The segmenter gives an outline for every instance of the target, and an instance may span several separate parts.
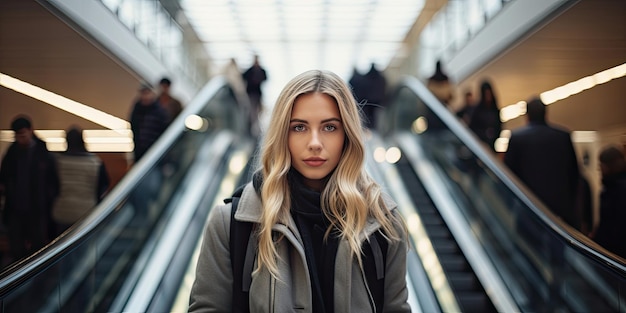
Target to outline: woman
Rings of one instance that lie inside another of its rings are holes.
[[[191,293],[190,312],[210,311],[231,312],[238,303],[250,301],[244,312],[408,312],[406,281],[406,255],[407,251],[406,230],[393,202],[382,194],[380,188],[364,171],[365,151],[360,115],[349,87],[335,73],[315,70],[303,73],[291,80],[282,91],[273,110],[271,122],[262,146],[261,165],[252,182],[245,187],[234,216],[236,220],[254,222],[253,237],[258,247],[247,299],[238,299],[232,291],[233,275],[229,250],[231,205],[218,206],[210,214],[196,271],[196,278]],[[386,246],[385,255],[384,278],[377,283],[368,283],[371,272],[377,269],[371,266],[372,254],[368,246],[375,234],[385,234],[379,237]],[[378,290],[384,296],[377,301],[374,295]]]

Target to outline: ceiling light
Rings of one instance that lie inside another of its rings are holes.
[[[129,129],[130,125],[127,121],[91,107],[38,87],[5,74],[0,73],[0,85],[33,98],[49,104],[65,111],[83,118],[110,129]]]
[[[544,92],[540,94],[540,98],[545,105],[549,105],[558,101],[579,93],[585,90],[590,89],[598,85],[606,83],[612,80],[626,76],[626,63],[614,67],[569,83],[559,87]],[[516,118],[526,113],[525,103],[527,102],[521,101],[520,102],[503,107],[500,112],[500,118],[503,123]]]

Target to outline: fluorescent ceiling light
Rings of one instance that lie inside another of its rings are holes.
[[[117,130],[129,129],[130,125],[127,121],[91,107],[38,87],[5,74],[0,73],[0,85],[33,98],[49,104],[53,106],[110,129]]]
[[[598,85],[606,83],[612,80],[626,76],[626,63],[614,67],[569,83],[559,87],[544,92],[540,94],[540,98],[545,105],[549,105],[558,101],[592,88]],[[520,101],[520,102],[503,107],[500,112],[500,118],[503,123],[516,118],[526,113],[526,101]]]
[[[87,151],[94,152],[129,152],[133,151],[134,146],[132,134],[132,130],[115,130],[93,129],[87,129],[83,131],[83,137]],[[64,130],[34,130],[35,135],[44,141],[49,151],[56,152],[61,152],[67,150],[66,133]],[[10,130],[0,131],[0,142],[14,142],[14,132]]]

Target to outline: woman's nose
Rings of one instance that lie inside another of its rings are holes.
[[[312,131],[310,136],[308,145],[310,150],[317,150],[321,149],[322,145],[320,136],[319,132],[315,131]]]

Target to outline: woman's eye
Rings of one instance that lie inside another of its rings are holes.
[[[334,125],[330,124],[329,125],[325,125],[324,128],[325,131],[333,131],[337,129],[338,128]]]
[[[300,124],[293,126],[293,130],[297,132],[301,132],[305,130],[305,126],[301,124]]]

